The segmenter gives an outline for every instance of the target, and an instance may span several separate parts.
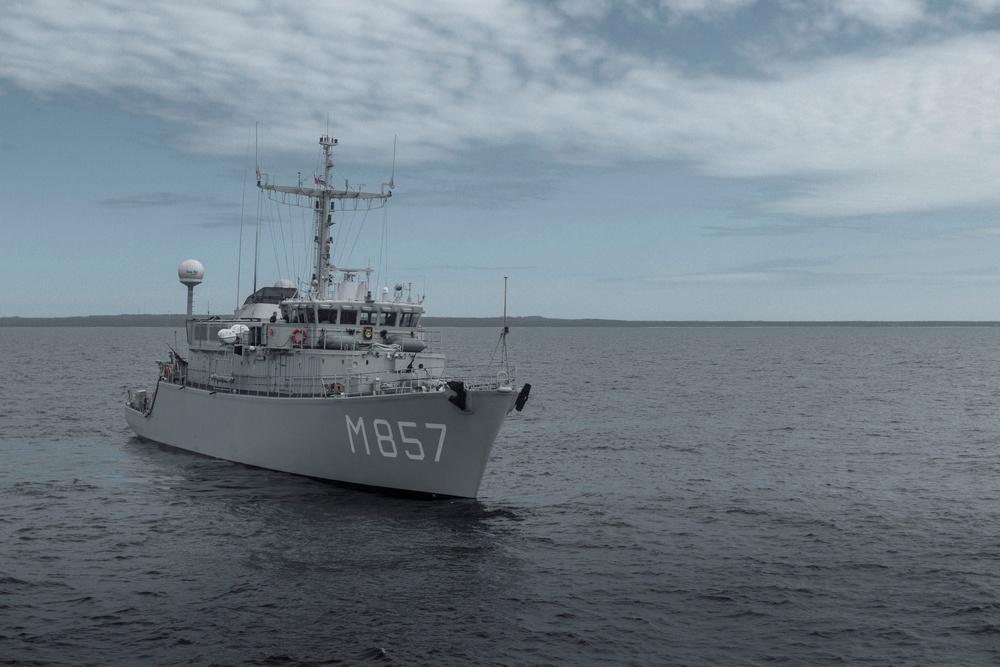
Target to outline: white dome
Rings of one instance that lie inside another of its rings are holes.
[[[201,283],[204,276],[204,266],[198,261],[193,259],[189,259],[184,261],[179,265],[178,272],[179,279],[182,284],[192,287]]]
[[[279,288],[293,288],[294,284],[290,280],[286,279],[279,279],[274,285],[274,287]]]

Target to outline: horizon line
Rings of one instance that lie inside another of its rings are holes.
[[[618,326],[645,327],[668,326],[999,326],[999,320],[847,320],[770,320],[766,319],[724,320],[683,319],[639,320],[588,318],[560,318],[534,315],[520,316],[507,316],[507,321],[527,326]],[[58,316],[0,316],[0,327],[53,326],[93,326],[98,325],[139,326],[179,326],[187,320],[187,314],[137,314]],[[485,326],[504,321],[502,315],[477,317],[436,315],[423,317],[422,321],[432,326]],[[197,314],[196,319],[214,317],[210,314]]]

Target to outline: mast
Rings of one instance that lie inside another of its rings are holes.
[[[509,329],[507,325],[507,283],[508,277],[504,275],[504,292],[503,315],[503,320],[502,341],[503,345],[502,352],[502,361],[506,371],[507,368],[508,361],[507,354],[507,334],[509,333]]]
[[[323,147],[324,161],[324,176],[321,182],[322,194],[316,203],[316,221],[315,240],[316,246],[313,279],[311,284],[313,290],[312,295],[317,298],[324,299],[328,298],[330,281],[330,248],[332,241],[329,231],[333,224],[332,219],[333,204],[329,185],[333,166],[332,155],[332,148],[338,144],[338,140],[325,134],[320,137],[319,143]]]
[[[376,204],[383,205],[392,196],[393,178],[387,183],[383,183],[380,192],[351,191],[346,180],[344,190],[335,189],[331,184],[333,168],[332,149],[339,144],[337,139],[325,134],[318,139],[324,155],[323,179],[314,177],[314,187],[303,187],[301,180],[297,186],[282,186],[271,183],[269,175],[257,169],[258,188],[283,195],[276,198],[287,204],[289,198],[297,205],[302,205],[299,198],[304,196],[314,210],[315,222],[314,239],[315,247],[312,278],[310,284],[310,297],[317,299],[327,299],[332,281],[332,273],[335,269],[330,262],[332,240],[330,229],[333,225],[334,201],[342,201],[341,209],[377,208]]]

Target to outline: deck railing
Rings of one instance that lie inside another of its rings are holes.
[[[370,371],[342,374],[321,374],[291,375],[279,377],[216,373],[191,369],[188,365],[175,362],[159,362],[161,369],[161,381],[223,393],[284,397],[319,397],[344,398],[361,396],[423,393],[447,390],[449,382],[462,382],[466,390],[485,390],[515,386],[514,368],[499,369],[495,366],[473,366],[457,368],[441,376],[432,376],[429,371]]]

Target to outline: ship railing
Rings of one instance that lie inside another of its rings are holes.
[[[187,383],[188,364],[181,361],[175,357],[169,361],[155,360],[160,370],[160,381],[175,384],[183,385]]]
[[[421,329],[422,339],[427,344],[427,352],[432,352],[443,349],[441,345],[441,334],[440,330],[428,329]]]
[[[462,382],[466,390],[488,390],[514,386],[514,369],[499,370],[494,367],[455,368],[444,376],[438,377],[426,372],[378,372],[370,371],[336,375],[310,375],[278,378],[247,376],[222,373],[187,372],[182,379],[172,378],[172,382],[223,393],[299,398],[306,397],[320,397],[341,398],[376,395],[390,395],[448,391],[449,382]]]
[[[448,375],[450,380],[463,382],[466,389],[493,389],[501,387],[513,387],[516,380],[514,367],[499,368],[494,365],[475,365],[471,366],[454,366],[449,369]]]

